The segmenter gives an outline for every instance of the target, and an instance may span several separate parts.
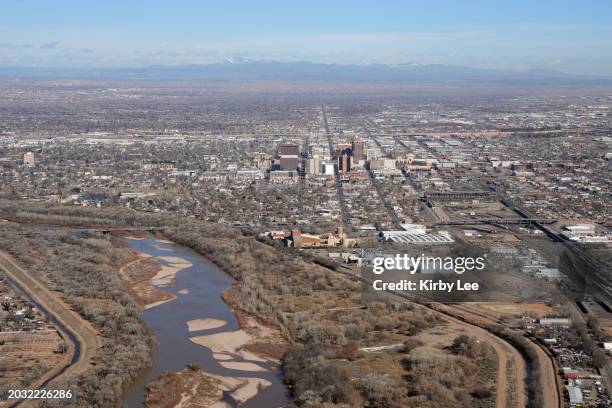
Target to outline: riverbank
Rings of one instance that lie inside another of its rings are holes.
[[[242,404],[253,397],[260,391],[271,385],[270,381],[264,379],[248,377],[230,377],[210,374],[205,372],[195,364],[189,364],[186,368],[178,372],[165,372],[156,380],[147,386],[147,396],[145,402],[146,408],[190,407],[194,406],[206,408],[231,408],[232,404],[227,401],[226,394],[230,395],[236,404]]]
[[[236,316],[238,320],[241,330],[245,331],[250,336],[250,340],[243,345],[242,350],[243,354],[253,354],[275,362],[279,362],[289,347],[289,342],[280,330],[267,322],[263,322],[245,311],[240,301],[239,293],[241,283],[238,282],[224,292],[222,297],[226,304],[228,304]]]
[[[127,406],[136,406],[136,400],[144,401],[146,407],[155,408],[159,407],[208,406],[218,408],[234,406],[271,407],[280,406],[286,402],[286,391],[279,377],[279,360],[287,346],[280,331],[266,325],[243,311],[235,295],[240,285],[218,268],[197,254],[168,241],[141,237],[127,240],[137,256],[121,270],[125,282],[140,300],[144,319],[154,332],[160,346],[153,369],[144,376],[134,395],[128,395]]]
[[[223,368],[256,373],[269,371],[270,364],[278,364],[286,351],[288,345],[280,331],[262,323],[242,310],[237,300],[236,293],[239,289],[239,283],[235,283],[223,293],[222,298],[231,307],[239,322],[240,330],[228,331],[207,335],[190,337],[191,341],[212,351],[213,357]],[[260,391],[270,386],[272,382],[260,378],[214,375],[205,371],[196,364],[190,364],[184,369],[177,372],[165,372],[156,380],[148,385],[145,406],[149,408],[198,406],[219,408],[232,407],[224,399],[224,393],[229,394],[236,403],[241,404],[254,397]],[[227,322],[219,319],[209,318],[199,318],[187,322],[188,332],[208,331],[226,326]]]
[[[237,282],[222,293],[221,298],[231,308],[237,319],[240,327],[240,331],[218,333],[210,336],[191,337],[192,342],[211,349],[222,360],[228,360],[228,355],[238,356],[250,361],[269,361],[278,363],[286,351],[288,344],[281,331],[268,324],[262,322],[246,312],[242,306],[238,295],[241,283]],[[145,310],[175,300],[177,296],[162,289],[174,286],[176,282],[176,274],[194,264],[180,257],[167,256],[156,257],[140,252],[134,252],[134,259],[119,269],[126,285],[140,304]],[[222,320],[209,318],[200,318],[187,322],[189,332],[215,329],[228,323]],[[180,288],[178,294],[189,294],[188,288]],[[169,241],[155,238],[157,242],[168,244],[174,244]],[[143,238],[128,237],[128,239],[139,240]],[[223,363],[229,366],[233,363]]]
[[[119,273],[126,288],[141,308],[146,309],[174,300],[175,296],[156,287],[152,283],[152,279],[162,271],[162,265],[152,256],[141,253],[134,253],[133,258],[135,258],[119,269]]]

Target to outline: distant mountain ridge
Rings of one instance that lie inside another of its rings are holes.
[[[354,65],[327,64],[303,62],[252,61],[239,58],[205,65],[160,65],[137,68],[48,68],[26,67],[0,67],[0,78],[83,78],[116,79],[183,80],[247,81],[258,80],[360,82],[479,82],[513,85],[549,85],[612,84],[612,77],[598,77],[574,75],[552,70],[528,70],[522,71],[479,68],[438,64],[408,64],[386,65],[382,64]]]

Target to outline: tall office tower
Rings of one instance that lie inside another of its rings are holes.
[[[305,161],[305,174],[314,175],[320,174],[321,170],[321,162],[319,159],[315,158],[310,158]]]
[[[278,155],[281,156],[299,156],[300,152],[300,150],[299,145],[295,144],[283,144],[279,146]]]
[[[350,172],[351,164],[351,157],[348,153],[344,152],[343,153],[338,159],[338,167],[339,169],[341,174],[344,175]]]
[[[356,162],[357,162],[361,161],[365,159],[364,152],[364,145],[363,141],[359,140],[354,140],[352,144],[353,157]]]
[[[336,147],[336,156],[338,157],[342,155],[346,150],[351,148],[351,145],[347,143],[339,143]]]
[[[23,159],[24,164],[30,166],[35,166],[35,162],[34,153],[32,152],[28,152],[24,154]]]

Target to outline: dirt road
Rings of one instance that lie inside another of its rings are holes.
[[[51,291],[31,274],[19,266],[15,260],[4,252],[0,250],[0,269],[35,301],[46,314],[59,322],[61,326],[60,331],[67,343],[68,351],[65,363],[55,367],[50,371],[34,381],[28,388],[33,389],[40,387],[48,382],[51,385],[59,382],[65,378],[82,372],[89,366],[91,358],[100,344],[98,334],[89,322],[85,320],[75,312],[61,299],[59,295]]]
[[[467,321],[461,320],[450,316],[435,309],[426,308],[430,310],[438,311],[442,319],[455,326],[464,330],[466,334],[474,336],[490,345],[494,350],[497,356],[498,362],[496,385],[496,408],[523,408],[527,406],[526,381],[526,363],[519,351],[506,341],[486,330],[476,325],[471,324]]]
[[[543,348],[528,337],[524,337],[530,342],[532,349],[536,352],[537,358],[536,364],[540,368],[541,376],[541,383],[536,385],[538,392],[541,393],[546,408],[556,408],[560,407],[560,391],[557,382],[557,371],[551,356]],[[496,325],[498,324],[494,318],[475,312],[459,306],[447,307],[451,313],[479,326],[485,327],[488,325]]]
[[[533,346],[537,353],[538,359],[538,365],[541,371],[543,384],[540,385],[539,389],[543,394],[543,399],[546,408],[557,408],[561,406],[559,402],[560,400],[560,394],[564,391],[559,389],[560,385],[557,382],[557,369],[553,361],[553,357],[540,346],[536,344],[532,341]]]

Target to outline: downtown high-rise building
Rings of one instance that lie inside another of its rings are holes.
[[[350,172],[351,166],[351,157],[348,153],[344,152],[341,156],[338,157],[338,166],[339,172],[343,175],[345,175]]]
[[[279,146],[278,151],[278,155],[281,156],[299,156],[300,152],[300,150],[299,145],[295,144],[283,144]]]
[[[300,149],[299,145],[295,144],[283,144],[279,146],[277,155],[279,159],[280,169],[283,170],[295,170],[299,167],[300,163]]]
[[[359,140],[354,140],[352,144],[352,146],[353,158],[355,162],[359,162],[365,159],[364,149],[364,145],[363,141]]]

